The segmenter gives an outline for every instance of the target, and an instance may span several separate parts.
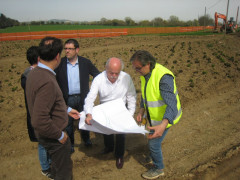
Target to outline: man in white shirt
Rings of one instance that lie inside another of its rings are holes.
[[[107,60],[106,66],[106,70],[101,73],[97,76],[95,78],[92,83],[90,91],[87,96],[85,100],[84,110],[86,114],[85,124],[91,125],[92,114],[92,110],[94,105],[94,101],[99,93],[100,104],[120,98],[125,102],[130,113],[134,115],[135,110],[136,106],[136,93],[134,85],[130,75],[122,71],[124,65],[121,59],[114,57]],[[116,134],[115,157],[116,155],[116,166],[118,169],[122,168],[124,163],[123,156],[124,156],[125,136],[124,134]],[[104,135],[104,143],[105,147],[103,153],[104,154],[111,152],[113,152],[114,148],[114,134],[110,135]]]

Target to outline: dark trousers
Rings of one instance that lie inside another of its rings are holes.
[[[68,138],[65,144],[61,144],[58,140],[54,139],[43,138],[39,138],[39,142],[47,151],[48,152],[51,159],[51,172],[54,177],[54,180],[71,180],[73,176],[72,174],[72,170],[73,164],[71,158],[71,146],[70,139]]]
[[[81,98],[80,95],[72,95],[68,97],[68,106],[79,111],[80,113],[83,109],[83,106],[81,102]],[[68,124],[66,130],[67,133],[70,138],[70,140],[73,147],[74,143],[74,119],[72,117],[68,116],[69,118]],[[89,140],[90,137],[89,132],[89,131],[84,130],[80,130],[81,135],[81,139],[85,142]]]
[[[125,149],[125,134],[116,134],[115,152],[115,154],[116,158],[120,158],[123,157]],[[111,135],[104,135],[104,143],[105,147],[109,149],[110,150],[114,150],[114,136],[113,134]]]

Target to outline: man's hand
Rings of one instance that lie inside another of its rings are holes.
[[[62,144],[65,144],[67,140],[68,136],[64,131],[64,135],[63,139],[62,139],[58,141]]]
[[[89,122],[92,120],[92,114],[87,114],[86,116],[85,123],[89,125],[93,125]]]
[[[139,110],[139,114],[138,112],[136,119],[138,124],[140,124],[141,123],[143,118],[144,112],[145,111],[144,108],[142,108]]]
[[[67,114],[76,120],[78,120],[80,118],[80,114],[77,110],[73,109]]]
[[[136,119],[138,124],[140,124],[142,121],[142,114],[138,113]]]
[[[168,124],[168,120],[167,119],[163,119],[161,124],[157,125],[158,126],[148,127],[149,129],[150,130],[154,132],[153,134],[149,134],[148,137],[148,139],[152,139],[154,138],[161,137],[165,130]]]

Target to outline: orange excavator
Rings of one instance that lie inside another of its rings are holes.
[[[221,19],[223,19],[223,24],[220,28],[221,33],[222,32],[225,31],[225,24],[226,26],[226,33],[230,33],[235,32],[236,28],[237,30],[237,25],[235,21],[233,21],[233,17],[231,17],[229,21],[227,21],[226,16],[223,14],[222,14],[215,12],[215,25],[214,30],[218,32],[219,27],[218,26],[218,21],[219,17]]]

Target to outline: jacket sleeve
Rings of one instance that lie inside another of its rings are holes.
[[[89,71],[90,75],[94,76],[92,77],[95,78],[100,72],[99,71],[91,61],[89,59]]]
[[[23,73],[21,76],[21,86],[23,89],[24,90],[25,90],[26,84],[26,77]]]

